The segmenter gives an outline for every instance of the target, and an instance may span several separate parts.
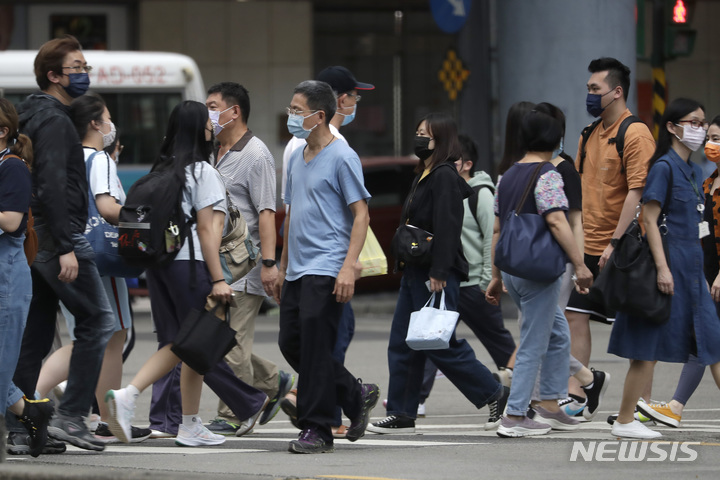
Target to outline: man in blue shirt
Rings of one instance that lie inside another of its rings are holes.
[[[343,306],[354,294],[355,266],[364,242],[369,222],[367,199],[371,197],[365,188],[360,160],[355,152],[331,133],[329,123],[335,113],[337,102],[331,87],[322,81],[304,81],[296,87],[288,112],[288,130],[295,136],[306,139],[308,145],[293,152],[288,167],[285,202],[289,206],[286,217],[283,249],[274,296],[280,305],[280,325],[279,346],[288,363],[299,373],[298,392],[298,422],[302,430],[299,439],[290,442],[289,451],[295,453],[321,453],[334,451],[331,426],[334,421],[334,407],[339,404],[352,422],[345,436],[352,442],[363,436],[372,409],[379,399],[379,386],[372,384],[362,384],[332,356]]]

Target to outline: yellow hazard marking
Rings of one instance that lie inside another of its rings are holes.
[[[438,74],[438,77],[444,88],[448,93],[450,100],[455,101],[458,94],[462,89],[464,83],[470,75],[469,71],[465,69],[462,62],[454,50],[450,49],[447,54],[442,67]]]

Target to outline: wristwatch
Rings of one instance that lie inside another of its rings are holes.
[[[264,259],[263,258],[262,263],[265,267],[272,267],[276,265],[276,260],[274,259]]]

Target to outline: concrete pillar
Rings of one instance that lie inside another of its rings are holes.
[[[593,120],[586,112],[585,102],[587,81],[590,75],[586,68],[592,59],[607,56],[617,58],[631,69],[631,89],[627,105],[631,111],[636,112],[636,65],[635,0],[580,1],[576,0],[496,0],[497,16],[497,59],[500,130],[499,148],[496,152],[496,163],[501,157],[505,118],[510,106],[517,101],[550,102],[561,108],[566,116],[565,151],[575,158],[580,131]]]

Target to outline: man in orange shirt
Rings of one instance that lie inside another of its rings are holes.
[[[585,264],[593,273],[595,277],[604,266],[613,250],[616,240],[622,236],[633,218],[645,184],[648,168],[648,162],[655,149],[655,142],[647,126],[641,122],[633,123],[628,126],[624,136],[624,154],[621,160],[614,142],[622,121],[632,115],[626,105],[630,82],[630,69],[616,59],[604,57],[592,61],[588,68],[591,75],[587,85],[588,93],[586,103],[589,114],[602,120],[594,129],[587,140],[585,159],[581,162],[582,138],[576,159],[576,166],[581,174]],[[609,324],[613,322],[615,313],[603,305],[592,302],[585,296],[573,291],[565,313],[571,329],[572,355],[587,366],[589,362],[591,351],[591,338],[589,318]],[[579,384],[571,376],[570,393],[581,397],[585,396]]]

